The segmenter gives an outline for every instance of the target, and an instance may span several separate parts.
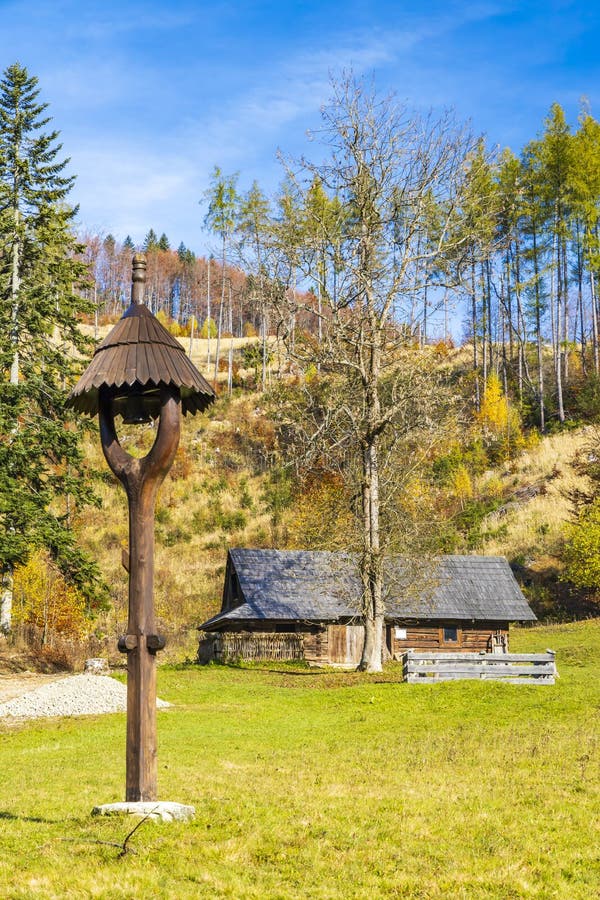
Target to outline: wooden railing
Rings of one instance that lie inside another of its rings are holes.
[[[544,653],[532,654],[492,653],[442,653],[407,650],[403,656],[403,666],[404,680],[410,683],[429,683],[441,681],[466,679],[495,680],[516,684],[554,684],[557,673],[554,651],[548,650]]]
[[[212,660],[226,662],[238,659],[243,660],[287,660],[302,659],[304,655],[303,635],[295,633],[278,633],[270,634],[245,632],[247,633],[225,633],[205,636],[201,642],[198,657],[199,661],[206,662]]]

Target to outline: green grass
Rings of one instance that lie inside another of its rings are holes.
[[[161,798],[195,804],[196,820],[189,825],[142,825],[130,842],[135,851],[119,859],[118,850],[100,841],[122,841],[132,825],[129,821],[90,818],[92,805],[122,799],[124,784],[124,715],[0,726],[0,757],[3,788],[1,804],[0,896],[10,898],[299,898],[499,898],[591,898],[600,896],[600,621],[515,631],[511,650],[556,649],[561,678],[553,688],[466,682],[424,686],[399,684],[395,665],[379,677],[287,667],[170,667],[159,671],[159,694],[176,705],[159,716],[159,774]]]

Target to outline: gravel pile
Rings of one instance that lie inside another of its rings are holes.
[[[80,674],[66,677],[39,687],[19,697],[0,704],[0,717],[30,718],[62,716],[92,715],[126,711],[126,685],[108,676]],[[157,699],[157,707],[164,708],[171,704]]]

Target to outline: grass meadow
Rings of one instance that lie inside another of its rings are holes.
[[[471,682],[411,686],[400,683],[397,663],[378,676],[287,667],[161,667],[158,693],[174,707],[159,714],[159,797],[194,804],[198,813],[192,824],[143,824],[128,843],[132,851],[120,856],[118,846],[135,824],[128,820],[91,818],[92,805],[124,798],[124,714],[0,725],[0,766],[3,788],[0,803],[0,896],[8,898],[299,898],[499,898],[600,898],[600,620],[513,631],[511,650],[555,649],[561,678],[555,686],[519,686]]]

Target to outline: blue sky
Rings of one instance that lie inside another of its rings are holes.
[[[274,190],[284,174],[276,157],[277,148],[292,156],[306,149],[305,132],[319,123],[319,107],[329,96],[329,76],[351,66],[357,75],[374,73],[376,88],[419,108],[451,106],[479,132],[485,132],[491,145],[509,146],[516,151],[540,131],[551,102],[559,101],[574,124],[584,95],[595,115],[600,116],[600,6],[593,2],[465,2],[426,0],[418,8],[415,2],[312,0],[301,2],[196,2],[35,0],[0,3],[0,69],[17,60],[39,78],[42,92],[78,179],[72,197],[80,206],[81,227],[141,241],[150,226],[201,253],[211,249],[211,239],[202,226],[204,210],[199,204],[215,163],[227,173],[239,172],[240,188],[247,189],[256,178],[267,191]]]

